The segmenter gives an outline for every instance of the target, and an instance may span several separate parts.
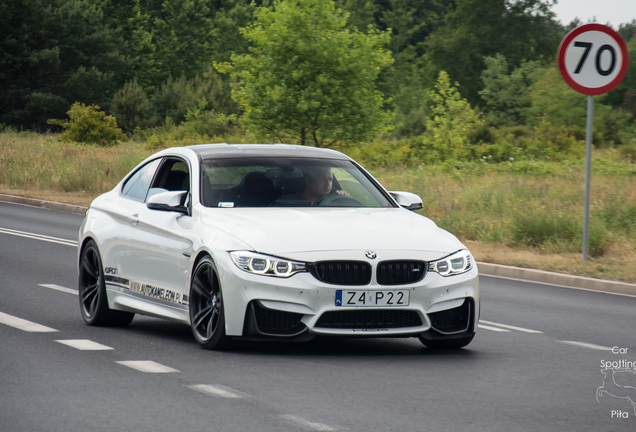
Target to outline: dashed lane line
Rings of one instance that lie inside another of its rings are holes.
[[[26,232],[4,228],[0,228],[0,233],[33,239],[43,241],[59,244],[75,247],[77,247],[77,241],[76,241],[49,236],[34,233]]]
[[[308,430],[321,431],[334,431],[338,429],[328,425],[321,423],[316,422],[312,422],[301,417],[294,415],[279,415],[278,417],[284,421]]]
[[[98,343],[90,340],[82,339],[77,340],[56,340],[56,342],[72,347],[79,350],[88,350],[92,351],[97,350],[113,350],[113,348]]]
[[[28,332],[58,332],[58,330],[45,326],[20,318],[0,312],[0,323]]]
[[[152,361],[117,361],[116,363],[120,364],[139,371],[146,373],[171,373],[180,372],[177,370]]]
[[[612,349],[613,348],[592,344],[583,342],[573,341],[559,341],[559,342],[575,346],[577,346],[590,349],[607,351],[611,351]]]
[[[220,385],[197,384],[195,385],[186,385],[185,387],[211,396],[232,399],[247,397],[249,397],[249,395],[227,387]]]
[[[38,284],[39,286],[59,291],[71,294],[78,295],[78,291],[77,290],[68,288],[53,284]]]
[[[494,327],[482,324],[478,324],[478,327],[481,329],[489,330],[497,332],[508,332],[511,330],[507,330],[502,328]]]
[[[483,320],[480,320],[480,323],[482,323],[499,327],[507,329],[515,330],[528,333],[540,334],[544,332],[520,327],[512,326],[510,325],[497,323]]]

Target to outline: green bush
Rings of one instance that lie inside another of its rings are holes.
[[[620,148],[620,153],[622,157],[626,159],[631,163],[636,163],[636,139],[632,139],[630,143],[621,147]]]
[[[234,114],[227,115],[213,111],[203,110],[206,104],[205,100],[201,100],[198,108],[189,109],[185,117],[186,121],[177,126],[169,116],[163,126],[143,131],[136,131],[135,141],[145,141],[147,150],[156,150],[168,147],[189,145],[205,143],[224,142],[240,143],[245,142],[244,138],[245,132],[240,129],[236,122],[238,117]]]
[[[127,141],[128,139],[117,126],[116,119],[111,116],[106,116],[103,111],[97,111],[100,107],[96,105],[84,105],[83,103],[75,102],[67,113],[69,115],[70,121],[54,119],[49,119],[47,123],[58,125],[66,129],[61,135],[61,140],[83,143],[96,144],[102,146],[112,145],[119,141]]]
[[[151,102],[155,113],[154,123],[156,125],[168,117],[172,118],[174,122],[178,124],[184,121],[188,110],[199,107],[201,100],[205,101],[205,109],[212,110],[226,114],[238,113],[238,106],[232,99],[229,84],[223,80],[217,72],[210,70],[201,76],[197,75],[194,79],[187,79],[184,75],[177,79],[170,78],[156,90]]]
[[[131,135],[136,128],[143,128],[147,126],[147,122],[151,115],[151,108],[150,103],[142,87],[138,84],[137,77],[126,83],[123,88],[116,92],[113,98],[110,111],[117,118],[119,126],[126,134]]]
[[[186,121],[181,125],[186,133],[193,132],[199,135],[212,137],[215,136],[226,136],[231,130],[236,128],[237,117],[235,114],[227,115],[212,110],[207,112],[205,109],[206,104],[204,100],[201,100],[198,107],[194,109],[189,109],[186,115]]]

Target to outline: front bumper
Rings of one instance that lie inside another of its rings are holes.
[[[281,278],[256,275],[244,271],[235,266],[228,254],[214,257],[219,270],[225,305],[226,334],[230,336],[263,337],[274,337],[284,339],[306,339],[310,335],[397,337],[419,336],[425,334],[437,338],[453,338],[463,334],[474,332],[479,314],[479,291],[478,272],[475,265],[468,273],[444,277],[429,271],[420,282],[404,285],[381,285],[376,282],[376,262],[369,260],[372,265],[371,283],[363,286],[346,286],[323,283],[308,273],[300,273],[288,278]],[[409,306],[397,307],[348,307],[336,306],[336,293],[338,289],[350,291],[388,290],[407,289],[411,292]],[[407,255],[393,252],[391,255],[408,259],[419,259],[411,253]]]

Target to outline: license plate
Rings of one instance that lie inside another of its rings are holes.
[[[386,306],[390,307],[395,306],[409,306],[409,290],[384,290],[358,291],[336,290],[336,295],[335,306]]]

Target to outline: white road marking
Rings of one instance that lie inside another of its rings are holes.
[[[185,387],[216,397],[231,398],[229,399],[236,398],[249,397],[249,395],[227,387],[220,385],[197,384],[195,385],[186,385]]]
[[[26,232],[4,228],[0,228],[0,233],[23,237],[32,239],[54,243],[59,244],[70,246],[77,247],[77,241],[70,240],[54,237],[38,234]]]
[[[544,332],[514,326],[487,321],[483,320],[480,320],[480,323],[482,323],[496,326],[501,327],[507,329],[515,330],[528,333],[533,333],[540,334]]]
[[[479,324],[478,326],[479,328],[493,331],[500,332],[508,332],[510,331],[502,328],[493,327],[486,325]]]
[[[149,373],[168,373],[179,372],[178,370],[162,365],[153,361],[117,361],[116,363],[135,369],[142,372]]]
[[[322,423],[312,422],[305,419],[301,417],[293,415],[280,415],[279,418],[287,422],[308,430],[325,431],[333,431],[338,430],[328,425]]]
[[[71,294],[78,295],[78,291],[77,290],[68,288],[53,284],[38,284],[39,286],[59,291]]]
[[[613,348],[593,344],[581,342],[573,341],[559,341],[559,342],[575,346],[583,347],[585,348],[597,350],[611,351],[612,349]]]
[[[0,323],[25,331],[30,332],[58,332],[58,330],[45,326],[29,321],[10,315],[0,312]]]
[[[90,340],[81,339],[79,340],[57,340],[55,341],[80,350],[113,350],[113,348],[94,342]]]

